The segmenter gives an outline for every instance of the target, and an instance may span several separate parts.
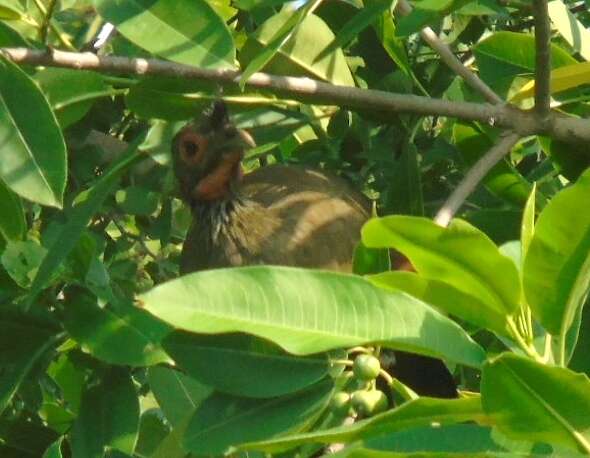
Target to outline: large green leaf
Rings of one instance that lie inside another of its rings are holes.
[[[275,56],[265,67],[266,71],[276,74],[295,76],[308,76],[344,86],[354,86],[355,84],[342,51],[338,49],[320,58],[321,53],[334,39],[333,33],[321,18],[312,14],[304,19],[288,41],[281,46]],[[285,10],[273,16],[258,28],[254,36],[250,36],[239,54],[240,61],[243,65],[252,61],[273,40],[276,30],[280,29],[290,18],[293,13],[289,10]]]
[[[50,280],[54,272],[61,264],[74,247],[91,218],[100,208],[105,199],[113,190],[124,172],[132,165],[145,157],[134,150],[142,139],[138,137],[135,141],[131,142],[122,159],[101,176],[93,187],[79,194],[73,206],[70,210],[68,220],[61,228],[50,247],[48,252],[40,266],[29,290],[29,304],[33,301],[38,293],[43,289]]]
[[[252,336],[237,334],[214,335],[210,336],[176,332],[165,339],[163,346],[181,368],[198,380],[223,392],[239,396],[267,398],[287,394],[304,388],[318,381],[328,373],[330,364],[325,354],[314,357],[298,357],[287,354],[266,342]]]
[[[83,290],[72,289],[67,292],[64,324],[68,332],[86,350],[94,356],[111,364],[138,366],[146,366],[171,361],[168,356],[161,347],[160,342],[171,330],[169,326],[142,310],[122,303],[100,308],[95,297]]]
[[[148,379],[150,387],[159,405],[170,424],[175,428],[182,424],[202,402],[205,399],[210,396],[213,391],[211,387],[205,385],[177,370],[169,367],[159,366],[154,366],[148,369]]]
[[[245,444],[242,448],[274,452],[290,448],[307,443],[326,443],[351,442],[356,440],[382,436],[384,434],[416,427],[429,426],[433,423],[445,425],[468,421],[477,421],[485,418],[479,398],[470,398],[449,400],[423,397],[403,404],[397,408],[377,415],[371,418],[358,421],[353,424],[307,433],[289,436],[277,439]]]
[[[93,0],[100,15],[115,25],[120,33],[134,43],[152,53],[167,59],[189,65],[217,68],[225,68],[232,67],[235,59],[235,50],[231,34],[224,22],[205,0]]]
[[[577,183],[557,194],[547,205],[540,215],[524,262],[523,283],[526,298],[536,317],[549,332],[556,335],[563,335],[570,326],[577,311],[582,305],[588,293],[590,285],[590,213],[587,206],[590,201],[590,169],[580,177]]]
[[[429,279],[447,283],[463,293],[477,297],[480,303],[485,304],[495,315],[511,315],[518,307],[520,296],[520,282],[516,266],[511,260],[502,255],[495,244],[483,233],[466,222],[458,219],[453,220],[448,228],[443,228],[426,218],[396,215],[382,218],[375,218],[368,221],[362,229],[363,244],[373,247],[393,247],[409,258],[419,274]]]
[[[0,179],[0,234],[7,240],[19,240],[23,238],[26,230],[26,224],[22,204],[20,198],[7,188]]]
[[[483,328],[491,330],[501,335],[510,336],[509,328],[506,314],[487,306],[475,296],[465,293],[446,283],[435,279],[428,279],[411,272],[391,271],[369,276],[368,279],[377,286],[393,290],[404,291],[426,303]]]
[[[184,439],[184,446],[192,452],[199,454],[221,454],[227,451],[230,446],[235,446],[245,442],[265,439],[289,432],[297,432],[312,424],[328,403],[333,390],[333,384],[328,379],[305,390],[286,396],[261,400],[262,399],[237,398],[226,395],[216,394],[204,401],[194,414],[187,428]]]
[[[70,434],[70,443],[73,457],[102,458],[106,447],[130,454],[133,452],[137,440],[139,424],[139,400],[132,380],[126,370],[116,368],[104,373],[100,383],[87,389],[83,396],[79,415],[73,425]]]
[[[16,323],[3,319],[0,323],[0,366],[3,370],[0,370],[0,413],[3,412],[25,378],[34,366],[56,343],[58,338],[50,331],[31,324],[27,325]]]
[[[401,292],[389,293],[373,286],[361,277],[332,272],[283,267],[256,266],[240,268],[211,270],[190,274],[163,284],[139,296],[139,302],[150,312],[179,329],[200,333],[245,332],[271,340],[288,351],[297,354],[316,353],[336,348],[360,345],[370,342],[381,342],[384,346],[442,357],[471,366],[479,366],[483,358],[483,351],[458,325],[421,302]]]
[[[495,423],[505,434],[515,438],[531,441],[539,441],[562,445],[590,453],[590,381],[587,376],[575,373],[567,369],[547,366],[513,354],[503,354],[484,365],[481,388],[483,408],[491,416]]]
[[[11,190],[25,198],[47,206],[61,207],[66,181],[66,146],[55,117],[42,93],[32,80],[12,62],[0,58],[0,136],[2,140],[0,147],[2,158],[0,162],[0,177]]]

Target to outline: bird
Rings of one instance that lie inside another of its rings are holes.
[[[352,272],[352,261],[355,248],[360,239],[360,229],[371,216],[372,203],[364,194],[356,190],[345,180],[328,172],[306,166],[276,164],[260,167],[247,174],[243,173],[241,163],[246,150],[255,147],[255,141],[247,131],[237,128],[230,119],[227,106],[222,100],[217,100],[199,117],[187,123],[174,137],[172,143],[172,164],[182,198],[190,206],[193,217],[180,257],[180,273],[185,274],[206,269],[264,264],[324,269],[342,272]],[[456,397],[456,384],[442,360],[395,351],[395,375],[419,394],[443,397]]]

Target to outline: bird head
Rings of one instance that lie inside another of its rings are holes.
[[[198,202],[210,202],[224,199],[228,196],[234,183],[241,178],[241,161],[246,150],[255,146],[254,140],[246,131],[236,128],[229,119],[227,107],[223,101],[216,101],[199,119],[189,123],[180,130],[173,139],[172,151],[174,171],[178,181],[183,198],[191,203]]]

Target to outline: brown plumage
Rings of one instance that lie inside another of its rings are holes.
[[[278,165],[262,167],[243,177],[239,165],[245,148],[253,146],[253,142],[247,133],[238,130],[230,123],[224,104],[216,103],[199,124],[190,123],[178,133],[174,142],[174,163],[182,192],[192,206],[194,219],[183,248],[181,267],[183,273],[209,268],[258,264],[284,265],[320,268],[350,272],[354,247],[359,239],[360,230],[370,213],[370,203],[365,196],[351,188],[344,180],[321,171],[306,167]]]
[[[243,176],[240,163],[246,149],[254,146],[254,141],[247,132],[238,129],[230,122],[225,104],[216,101],[199,121],[188,123],[175,137],[173,143],[173,166],[183,197],[192,208],[193,221],[184,244],[181,259],[181,274],[203,269],[258,264],[284,265],[352,272],[352,254],[360,237],[360,228],[370,216],[370,201],[362,194],[352,189],[347,182],[333,175],[311,168],[289,165],[274,165],[260,168]],[[451,375],[440,360],[396,351],[396,363],[392,373],[420,394],[444,397],[456,397],[456,388]]]

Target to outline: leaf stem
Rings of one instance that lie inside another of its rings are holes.
[[[530,343],[526,342],[522,335],[521,335],[515,322],[512,317],[508,317],[507,321],[511,335],[515,341],[524,352],[528,356],[538,362],[543,363],[543,359],[538,353],[534,347]]]

